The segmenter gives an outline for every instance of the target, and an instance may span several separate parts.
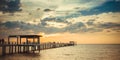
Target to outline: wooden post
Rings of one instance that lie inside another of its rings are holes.
[[[25,41],[23,44],[23,53],[25,53]]]
[[[26,49],[28,54],[29,50],[29,46],[27,44],[27,48]]]
[[[18,54],[19,52],[19,44],[18,46]]]
[[[1,38],[0,40],[0,44],[3,44],[1,42]]]
[[[3,43],[2,48],[2,56],[6,55],[6,47]]]
[[[25,53],[27,52],[27,48],[26,50],[27,46],[25,44]]]
[[[21,36],[20,38],[20,47],[19,45],[20,50],[19,50],[21,54]]]
[[[21,44],[21,53],[23,53],[23,46]]]
[[[40,51],[40,38],[38,36],[38,45],[39,43],[38,47],[39,53]]]
[[[31,49],[34,54],[34,46],[32,46]]]
[[[52,43],[50,41],[50,48],[52,48]]]
[[[11,46],[10,45],[8,46],[9,47],[9,55],[11,53]],[[10,44],[10,43],[9,43]]]
[[[25,46],[23,46],[23,54],[25,51]]]
[[[43,45],[43,49],[45,49],[45,42]]]
[[[21,43],[21,36],[20,38],[20,45]]]
[[[53,48],[56,48],[56,44],[57,43],[53,42]]]
[[[28,44],[28,53],[30,50],[30,46]]]
[[[19,38],[17,36],[17,46],[18,44],[18,40]]]
[[[46,43],[46,49],[48,49],[48,43]]]
[[[26,44],[28,44],[28,38],[26,38]]]
[[[13,43],[12,41],[11,50],[12,55],[13,53]]]
[[[45,49],[47,49],[47,43],[45,43]]]
[[[40,38],[38,36],[38,44],[40,44]]]
[[[48,42],[48,50],[50,47],[50,42]]]
[[[35,37],[33,37],[33,44],[35,44]]]
[[[16,42],[15,44],[15,54],[16,52]]]
[[[40,44],[40,51],[42,48],[42,44]]]
[[[8,44],[10,44],[10,37],[8,37]]]
[[[28,38],[26,38],[26,45],[27,43],[26,48],[26,52],[29,52],[28,40]]]
[[[19,46],[19,51],[21,54],[21,46]]]

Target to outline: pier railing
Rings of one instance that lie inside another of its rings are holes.
[[[41,52],[40,51],[40,50],[51,49],[52,48],[56,48],[68,46],[74,46],[75,44],[75,42],[73,41],[68,42],[70,43],[59,43],[53,42],[43,43],[39,44],[41,43],[37,44],[39,43],[21,43],[23,44],[9,43],[9,44],[5,42],[4,43],[0,43],[1,50],[0,48],[1,51],[2,49],[2,56],[6,55],[7,54],[21,53],[32,53],[30,52],[35,53],[35,51]]]

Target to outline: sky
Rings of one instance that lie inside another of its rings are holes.
[[[63,42],[75,41],[79,44],[120,44],[120,38],[119,40],[120,32],[120,0],[0,0],[0,38],[7,38],[7,36],[12,35],[19,35],[26,34],[24,35],[32,34],[43,35],[43,37],[41,37],[41,41],[44,42],[52,42],[50,41]]]

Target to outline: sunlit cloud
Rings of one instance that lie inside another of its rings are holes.
[[[119,22],[120,16],[120,9],[118,6],[120,5],[120,1],[118,0],[28,0],[20,0],[21,2],[19,9],[23,9],[21,11],[9,12],[3,13],[2,9],[1,11],[0,9],[0,35],[1,37],[6,36],[13,34],[34,34],[43,35],[43,38],[48,40],[47,41],[57,41],[61,40],[65,41],[72,40],[78,41],[79,43],[86,42],[84,43],[89,43],[89,39],[91,41],[96,41],[94,42],[98,43],[101,41],[102,44],[105,41],[110,43],[115,41],[116,44],[119,40],[118,37],[120,33],[120,20]],[[103,40],[101,40],[99,39],[103,38]],[[1,4],[0,7],[1,9]],[[58,39],[60,40],[57,40]]]
[[[63,23],[51,22],[48,21],[47,23],[46,21],[47,25],[46,27],[54,27],[59,28],[63,28],[67,26],[67,24]]]

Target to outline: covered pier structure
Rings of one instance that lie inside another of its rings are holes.
[[[40,43],[40,37],[43,37],[40,35],[9,35],[8,37],[8,41],[6,42],[5,43],[4,39],[0,40],[1,41],[2,41],[0,44],[0,48],[3,48],[1,49],[0,50],[1,52],[2,50],[2,56],[6,55],[7,54],[22,53],[33,53],[40,52],[40,50],[42,50],[56,48],[68,46],[72,46],[76,45],[74,41],[69,41],[69,43],[63,43],[59,42],[55,43],[57,42],[52,42]]]
[[[11,35],[9,36],[8,37],[8,44],[11,44],[11,40],[13,40],[10,38],[16,38],[16,42],[14,42],[18,45],[25,44],[32,44],[30,43],[35,44],[40,44],[40,37],[43,37],[40,35]],[[32,39],[32,43],[31,40],[28,39]],[[24,41],[23,43],[21,42]]]

